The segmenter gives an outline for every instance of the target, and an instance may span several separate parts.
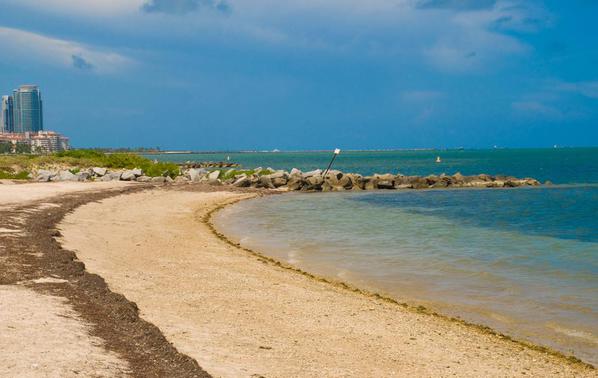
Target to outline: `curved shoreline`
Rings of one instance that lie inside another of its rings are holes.
[[[223,240],[205,222],[220,209],[243,198],[254,197],[257,192],[199,185],[186,185],[109,198],[80,207],[60,224],[64,248],[73,249],[88,271],[102,276],[112,291],[121,294],[138,306],[141,317],[158,328],[176,349],[196,360],[209,374],[226,377],[248,376],[396,376],[399,371],[402,376],[513,376],[521,374],[540,376],[595,376],[595,371],[587,364],[512,342],[489,332],[481,332],[459,321],[453,322],[425,313],[423,308],[406,309],[377,293],[367,296],[346,284],[320,281],[305,274],[289,274],[290,270],[274,260],[249,253],[232,242]]]
[[[536,351],[548,354],[563,360],[568,363],[576,364],[594,370],[595,366],[578,358],[573,355],[567,355],[560,351],[524,340],[517,339],[497,331],[488,326],[467,321],[459,318],[446,315],[429,309],[421,305],[415,305],[404,302],[400,302],[390,296],[373,291],[360,288],[352,284],[340,280],[336,280],[314,274],[292,265],[273,258],[253,249],[244,247],[228,238],[224,233],[218,230],[213,221],[213,217],[219,212],[225,208],[246,200],[255,199],[258,195],[252,197],[239,199],[218,205],[202,217],[202,221],[217,238],[234,247],[240,249],[261,260],[261,261],[306,277],[315,281],[327,284],[369,298],[377,299],[416,313],[430,316],[450,322],[459,324],[478,331],[488,335],[499,337],[499,338],[530,349]]]

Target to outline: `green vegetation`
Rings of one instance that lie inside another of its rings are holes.
[[[254,170],[237,170],[231,169],[233,170],[224,171],[226,170],[221,170],[219,177],[219,179],[224,180],[226,180],[235,177],[235,176],[245,174],[249,176],[255,173]]]
[[[108,154],[94,150],[71,150],[48,155],[8,155],[0,156],[0,170],[8,174],[14,174],[22,172],[26,172],[25,177],[32,169],[59,167],[63,169],[68,169],[74,173],[86,168],[95,167],[103,167],[111,169],[126,169],[141,168],[145,174],[152,177],[159,176],[169,176],[173,178],[180,174],[179,168],[176,164],[164,162],[155,162],[133,153],[120,153]]]
[[[18,172],[15,172],[12,168],[8,167],[0,167],[0,179],[24,180],[28,178],[29,172],[25,170],[22,170]]]

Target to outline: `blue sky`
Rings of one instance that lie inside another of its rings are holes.
[[[68,134],[75,146],[156,146],[173,149],[277,149],[460,147],[537,147],[557,145],[598,146],[598,0],[549,1],[485,0],[284,0],[43,0],[1,0],[0,5],[0,93],[8,93],[19,84],[34,83],[42,86],[46,127]]]

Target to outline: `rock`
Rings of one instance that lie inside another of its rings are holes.
[[[156,183],[164,183],[166,180],[166,178],[162,176],[156,176],[158,177],[153,177],[151,178],[151,182]]]
[[[432,187],[437,188],[445,188],[451,185],[452,183],[452,177],[444,175],[442,175],[438,177],[436,182],[434,183]]]
[[[459,171],[452,176],[452,183],[455,185],[461,185],[465,182],[465,178]]]
[[[48,170],[38,170],[37,172],[36,181],[44,182],[48,182],[55,174],[52,172]]]
[[[77,180],[78,181],[87,181],[91,176],[89,172],[87,171],[82,171],[76,174]]]
[[[260,176],[256,185],[256,187],[261,188],[263,188],[274,189],[275,187],[272,181],[268,175],[262,175],[264,176]]]
[[[290,172],[290,175],[296,175],[296,174],[300,175],[302,174],[301,170],[300,170],[296,168],[292,168]]]
[[[165,179],[165,183],[173,183],[174,181],[170,176],[166,176]]]
[[[241,175],[241,177],[237,178],[232,185],[236,187],[247,187],[251,186],[251,182],[250,178],[246,175]]]
[[[351,182],[351,190],[363,190],[365,186],[365,183],[363,179],[363,176],[358,174],[351,173],[345,175]]]
[[[335,170],[330,170],[326,175],[322,189],[324,191],[333,191],[350,190],[353,184],[350,178],[346,175],[339,171]]]
[[[408,182],[414,190],[415,189],[424,189],[429,187],[428,181],[426,178],[417,176],[409,176]]]
[[[305,179],[305,183],[301,189],[301,190],[308,191],[317,191],[321,190],[324,180],[322,176],[320,175],[311,175],[306,178]]]
[[[221,180],[217,179],[208,179],[207,183],[210,185],[217,186],[223,185],[222,184]]]
[[[303,179],[301,175],[295,173],[290,176],[287,182],[287,188],[290,190],[294,191],[299,190],[303,187],[304,183]]]
[[[381,175],[376,174],[375,176],[374,174],[375,182],[375,188],[378,189],[394,189],[395,181],[395,176],[391,174],[387,174]]]
[[[126,181],[130,181],[135,179],[136,177],[136,175],[134,171],[132,170],[127,170],[123,172],[120,177],[120,180]]]
[[[100,177],[106,175],[107,171],[107,169],[106,168],[98,167],[93,167],[91,170],[93,174],[94,175]]]
[[[174,182],[178,184],[182,184],[190,182],[189,181],[189,179],[184,176],[180,175],[182,176],[179,176],[175,177]]]
[[[143,176],[138,177],[136,180],[136,181],[141,182],[151,182],[152,180],[152,178],[148,176],[143,175]]]
[[[113,180],[117,181],[121,179],[122,173],[123,172],[118,171],[112,172],[109,173],[105,176],[102,178],[107,177],[111,180]]]
[[[220,171],[218,170],[210,172],[207,176],[209,182],[215,180],[217,180],[220,175]]]
[[[199,182],[202,177],[207,174],[207,170],[206,170],[202,168],[190,168],[187,173],[191,182]]]
[[[363,178],[364,182],[364,190],[375,190],[378,188],[377,183],[378,180],[377,180],[375,176],[367,176]]]
[[[494,181],[494,178],[492,176],[485,174],[481,174],[476,177],[481,181],[490,182],[490,181]]]
[[[553,184],[551,181],[547,180],[544,182],[545,187],[546,186],[552,186]]]
[[[400,174],[396,176],[395,175],[394,185],[395,189],[412,189],[413,187],[411,183],[410,182],[409,176],[405,176]]]
[[[303,177],[306,178],[308,178],[314,176],[321,176],[323,172],[319,169],[317,169],[315,170],[303,173]]]
[[[134,169],[130,171],[136,176],[134,177],[138,177],[143,175],[143,171],[141,169],[137,168]]]
[[[57,182],[58,181],[78,181],[78,177],[74,174],[71,172],[67,170],[62,170],[58,172],[58,173],[55,177]]]

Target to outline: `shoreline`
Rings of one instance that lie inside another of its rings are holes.
[[[365,374],[381,363],[376,369],[401,369],[419,375],[440,374],[441,367],[471,372],[483,367],[488,375],[514,374],[520,368],[547,374],[567,371],[579,375],[590,375],[595,371],[587,363],[541,346],[515,340],[488,328],[438,314],[421,307],[414,307],[374,292],[368,292],[342,282],[336,282],[299,270],[254,251],[241,248],[213,227],[210,219],[217,211],[244,198],[226,188],[219,194],[193,193],[192,187],[177,187],[178,196],[167,191],[154,190],[146,194],[114,197],[99,204],[86,205],[69,215],[62,243],[81,249],[77,253],[91,271],[97,270],[111,287],[137,303],[144,318],[158,326],[178,349],[197,359],[200,365],[221,375],[242,375],[243,367],[258,370],[259,374],[279,376],[287,374],[302,366],[307,375],[321,375],[322,369],[341,368],[340,349],[350,354],[358,350],[362,361],[348,360],[342,368],[349,369],[346,364]],[[116,220],[141,219],[146,226],[122,235],[113,233],[106,243],[118,246],[119,252],[112,251],[110,246],[95,248],[101,234],[118,230],[95,219],[99,210]],[[330,321],[334,318],[335,332],[347,332],[356,327],[371,336],[348,343],[325,333],[333,330],[310,324],[310,317]],[[150,230],[157,226],[168,227],[164,232],[177,239],[183,225],[194,236],[184,233],[186,241],[167,255],[159,254],[159,247],[166,236],[154,235]],[[146,220],[127,213],[113,214],[120,204],[141,203],[142,199],[164,219]],[[292,327],[312,335],[306,339],[290,340],[285,322],[292,322]],[[314,354],[313,348],[297,347],[318,338],[330,351]],[[389,361],[378,355],[381,349],[412,357]],[[334,312],[310,302],[325,294]],[[296,354],[299,361],[279,361],[280,350]],[[434,339],[433,344],[415,339],[414,328]],[[206,301],[215,308],[210,311],[192,306],[197,300]],[[194,202],[192,214],[182,214],[171,207],[187,208]],[[263,346],[255,339],[268,338],[273,346]],[[346,316],[345,311],[360,314],[362,321]],[[273,324],[257,320],[265,316],[278,320]],[[137,244],[125,239],[129,234],[137,235]],[[241,310],[238,315],[225,309],[230,305]],[[361,350],[373,342],[381,348]],[[211,335],[225,335],[225,340],[215,339]],[[134,252],[136,244],[145,253]],[[252,329],[246,340],[242,335]],[[364,306],[372,308],[361,314]],[[171,215],[163,214],[166,209],[172,211]],[[209,200],[219,195],[224,199]],[[213,324],[208,329],[200,324]],[[174,279],[168,272],[177,272]],[[206,229],[207,235],[201,229],[201,223]],[[103,230],[95,230],[102,223]],[[486,355],[493,348],[496,352]]]
[[[592,369],[596,369],[594,365],[578,358],[574,354],[569,355],[549,347],[523,340],[518,339],[497,331],[490,327],[485,325],[467,321],[460,318],[446,315],[430,309],[422,305],[416,305],[406,302],[397,300],[389,295],[372,290],[368,290],[346,282],[315,274],[252,249],[241,246],[241,244],[229,239],[225,234],[217,228],[212,220],[214,216],[225,208],[246,200],[254,199],[255,197],[249,197],[222,204],[213,209],[204,216],[202,220],[216,237],[234,247],[242,250],[272,265],[309,278],[318,282],[322,282],[348,291],[353,293],[357,293],[366,297],[384,301],[416,313],[427,315],[469,327],[476,330],[514,343],[540,352],[549,354],[564,360],[570,363],[578,364]],[[439,189],[442,190],[463,190],[463,188],[452,188],[450,189]],[[483,190],[479,188],[467,188],[473,190]],[[438,189],[428,189],[431,190],[440,190]]]

